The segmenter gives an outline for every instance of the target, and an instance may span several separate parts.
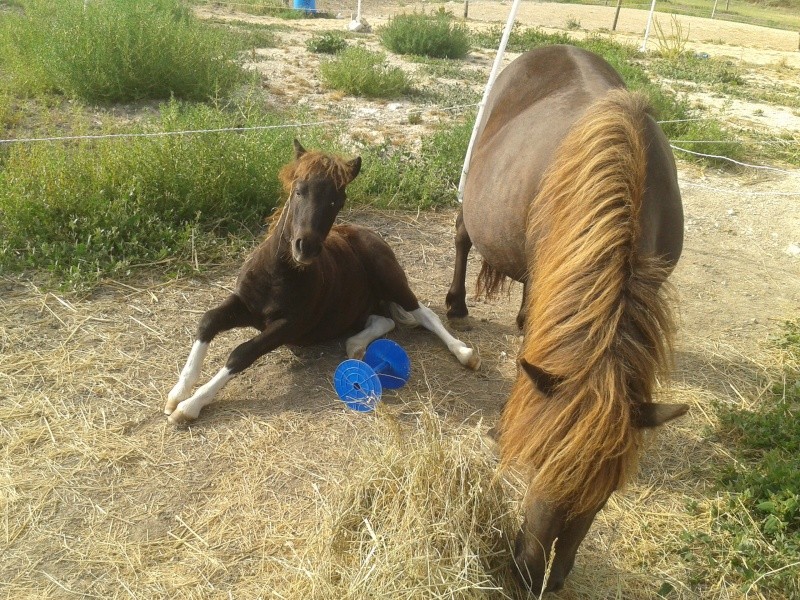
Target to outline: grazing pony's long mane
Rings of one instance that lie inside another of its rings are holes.
[[[568,505],[573,515],[599,508],[611,492],[623,485],[635,469],[642,441],[640,430],[632,424],[639,404],[651,401],[655,378],[669,366],[674,327],[670,305],[663,286],[668,271],[662,259],[642,256],[637,248],[639,233],[638,217],[645,185],[646,149],[642,138],[648,106],[643,96],[616,89],[587,109],[562,143],[532,207],[527,240],[538,240],[535,248],[528,247],[530,292],[527,305],[526,332],[520,357],[546,374],[554,385],[541,390],[523,371],[519,374],[500,421],[504,463],[513,461],[533,469],[530,487],[547,500]]]
[[[346,159],[335,155],[315,150],[311,150],[304,153],[297,159],[283,166],[278,174],[286,197],[290,194],[295,181],[307,178],[313,175],[328,177],[337,188],[344,188],[352,179],[351,167]],[[286,203],[286,202],[276,208],[268,219],[269,227],[267,235],[271,233],[280,218]]]

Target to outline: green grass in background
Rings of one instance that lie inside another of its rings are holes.
[[[455,23],[451,14],[441,10],[432,16],[422,13],[402,14],[391,18],[386,26],[379,29],[379,37],[384,47],[397,54],[424,56],[434,58],[448,58],[455,59],[465,57],[470,48],[470,33],[464,24]]]
[[[0,54],[5,57],[1,75],[7,87],[30,94],[57,92],[92,102],[115,102],[145,99],[167,99],[173,96],[181,99],[202,100],[226,95],[246,76],[236,63],[237,54],[248,46],[245,41],[229,31],[198,21],[180,0],[151,0],[143,3],[137,0],[91,1],[84,6],[83,0],[21,0],[20,9],[7,11],[0,20]]]
[[[352,95],[373,98],[394,98],[404,95],[410,90],[411,86],[409,78],[401,68],[388,65],[384,54],[372,51],[360,46],[353,46],[342,51],[335,57],[320,64],[320,74],[323,81],[328,87]]]
[[[453,123],[439,129],[424,139],[420,152],[415,155],[401,149],[377,148],[373,147],[364,151],[364,170],[352,185],[351,197],[361,196],[373,205],[384,208],[426,209],[438,206],[450,206],[455,203],[457,188],[475,116],[474,111]]]
[[[0,149],[0,267],[16,270],[33,268],[50,271],[69,285],[81,286],[104,276],[124,274],[137,264],[160,262],[186,267],[198,256],[204,262],[215,258],[228,235],[256,235],[264,218],[281,199],[277,170],[292,158],[291,141],[297,131],[285,128],[260,131],[32,144],[17,144]],[[160,117],[151,129],[162,131],[209,129],[287,122],[288,118],[243,105],[227,111],[212,106],[184,104],[173,101],[161,107]],[[303,140],[312,148],[318,143],[317,133],[303,130]]]

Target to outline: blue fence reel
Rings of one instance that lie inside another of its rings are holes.
[[[387,339],[377,339],[368,346],[363,361],[351,359],[342,362],[334,373],[334,387],[339,397],[350,409],[362,412],[372,411],[380,399],[383,389],[396,389],[402,387],[408,381],[410,374],[410,361],[405,351],[396,343]]]

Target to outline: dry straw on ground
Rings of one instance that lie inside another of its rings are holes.
[[[413,376],[406,388],[384,398],[385,414],[365,417],[342,409],[329,380],[344,353],[341,342],[322,345],[297,354],[281,348],[235,379],[190,429],[168,426],[161,407],[187,354],[199,314],[226,296],[236,265],[195,280],[109,283],[87,297],[59,294],[16,280],[0,280],[0,597],[12,598],[287,598],[501,598],[514,592],[508,581],[509,542],[500,534],[513,535],[521,486],[500,488],[479,432],[495,422],[513,375],[518,340],[513,324],[519,298],[471,305],[472,318],[458,334],[480,348],[484,365],[479,373],[466,372],[433,337],[421,330],[391,332],[412,355]],[[710,473],[729,453],[707,435],[714,421],[711,401],[738,402],[758,398],[771,359],[756,360],[733,344],[693,338],[687,333],[668,397],[692,405],[690,416],[664,429],[647,450],[637,480],[610,500],[591,529],[560,599],[657,598],[662,584],[674,588],[671,598],[744,598],[744,592],[724,570],[716,580],[690,583],[691,567],[678,554],[686,531],[710,532],[716,495],[709,489]],[[451,235],[453,215],[432,213],[416,218],[360,212],[345,216],[376,228],[391,242],[422,299],[438,299],[447,284],[452,248],[440,242]],[[217,370],[234,344],[249,333],[226,334],[211,346],[205,376]],[[699,503],[702,510],[687,512],[688,503]],[[762,598],[754,588],[747,598]],[[471,261],[471,282],[478,265]]]

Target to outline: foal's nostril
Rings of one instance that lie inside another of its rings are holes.
[[[295,250],[296,254],[302,256],[303,248],[303,242],[302,238],[297,238],[295,241]]]

